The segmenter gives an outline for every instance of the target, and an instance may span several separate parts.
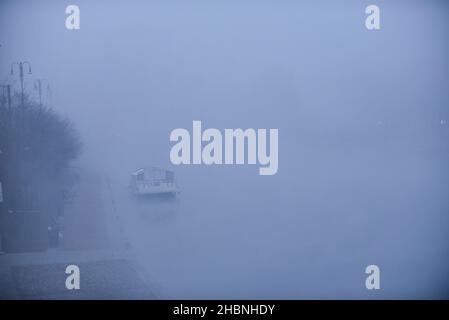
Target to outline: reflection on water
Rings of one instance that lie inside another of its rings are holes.
[[[135,209],[131,214],[137,215],[137,218],[144,223],[151,222],[158,223],[162,223],[172,221],[176,217],[179,210],[180,200],[180,196],[176,194],[168,193],[164,194],[155,194],[139,196],[132,196],[130,200],[134,203]]]

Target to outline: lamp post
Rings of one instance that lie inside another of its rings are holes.
[[[50,88],[49,83],[47,79],[37,79],[35,82],[34,87],[37,91],[38,89],[39,99],[39,106],[42,107],[42,86],[45,82],[47,85],[47,92]]]
[[[16,62],[11,64],[11,75],[15,74],[14,73],[14,65],[17,65],[19,69],[19,74],[21,86],[21,102],[23,108],[24,106],[24,86],[23,82],[24,80],[24,76],[23,67],[27,65],[28,67],[28,74],[31,74],[31,66],[29,62],[25,61],[26,62]]]
[[[6,97],[8,105],[8,112],[11,112],[11,85],[7,84],[9,85],[1,85],[0,87],[2,87],[2,103],[4,103],[5,97],[5,88],[6,90]]]

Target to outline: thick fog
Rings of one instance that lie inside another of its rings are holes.
[[[449,280],[449,86],[448,7],[443,1],[375,1],[381,9],[381,30],[371,32],[365,28],[365,3],[357,1],[219,1],[75,1],[81,12],[81,30],[66,30],[65,23],[67,1],[2,1],[0,5],[0,80],[18,85],[18,77],[8,74],[13,61],[30,61],[34,74],[25,77],[25,87],[32,95],[34,78],[47,78],[51,87],[51,106],[73,122],[83,144],[83,152],[72,166],[109,178],[111,200],[121,220],[124,236],[136,258],[165,298],[448,298]],[[169,132],[179,127],[192,131],[192,120],[201,120],[204,128],[279,128],[279,171],[273,176],[259,176],[258,165],[171,165]],[[148,165],[173,170],[181,191],[177,201],[140,201],[131,196],[128,186],[131,172]],[[365,268],[372,263],[381,269],[381,290],[371,292],[365,288]]]

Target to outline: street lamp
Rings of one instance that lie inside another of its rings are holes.
[[[11,89],[10,91],[11,85],[7,84],[9,85],[2,85],[0,86],[2,89],[2,106],[5,100],[7,100],[8,106],[8,112],[11,112]],[[6,92],[6,98],[5,95],[5,90]]]
[[[50,89],[50,86],[48,80],[46,79],[37,79],[34,84],[34,87],[37,91],[38,89],[39,99],[39,106],[42,107],[42,86],[45,82],[47,85],[47,93]]]
[[[11,64],[11,75],[15,74],[14,73],[14,65],[17,65],[19,68],[19,73],[21,85],[21,98],[22,108],[24,105],[24,84],[23,86],[24,75],[23,68],[26,64],[28,67],[28,74],[31,74],[31,65],[29,62],[25,61],[23,62],[16,62]]]

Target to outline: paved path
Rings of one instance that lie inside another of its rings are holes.
[[[0,254],[0,299],[154,299],[159,297],[158,289],[149,276],[137,263],[127,243],[120,217],[116,211],[111,187],[106,177],[99,174],[87,173],[82,173],[75,189],[75,195],[72,203],[67,206],[64,218],[64,235],[59,248],[41,252],[10,254]],[[75,264],[80,268],[81,290],[68,290],[65,286],[65,281],[68,275],[64,273],[69,264]]]

